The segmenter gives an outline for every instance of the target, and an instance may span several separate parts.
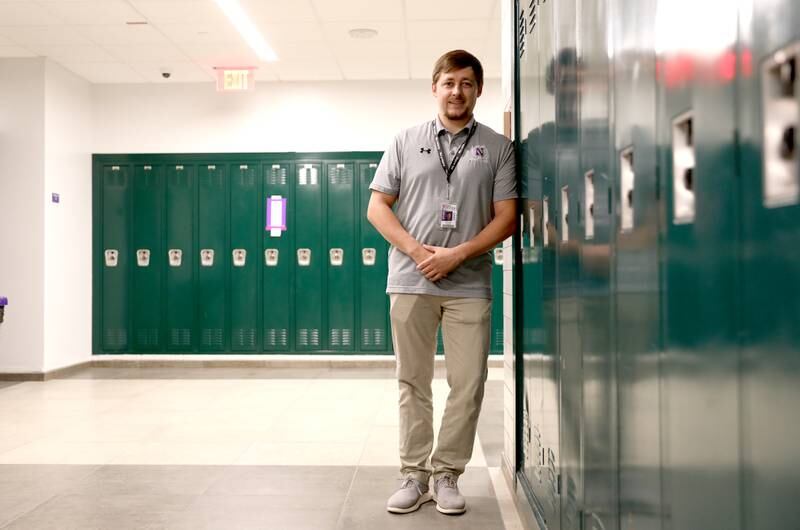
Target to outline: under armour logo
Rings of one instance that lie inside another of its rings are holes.
[[[430,154],[431,152],[431,148],[420,147],[420,153],[425,153]]]

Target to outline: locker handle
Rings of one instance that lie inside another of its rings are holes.
[[[376,248],[362,248],[362,262],[364,266],[374,266],[376,261]]]
[[[341,248],[331,248],[329,251],[330,262],[331,266],[342,266],[344,258],[344,250]]]
[[[233,265],[236,267],[243,267],[246,265],[246,261],[247,253],[246,249],[237,248],[232,251]]]
[[[311,262],[311,249],[305,248],[297,249],[297,261],[299,266],[309,266]]]

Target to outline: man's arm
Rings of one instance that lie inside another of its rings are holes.
[[[367,212],[367,219],[389,243],[413,259],[418,264],[430,256],[432,252],[427,250],[408,233],[400,223],[392,209],[397,197],[392,195],[372,190]]]
[[[472,239],[452,248],[423,245],[423,249],[431,253],[424,261],[418,263],[417,268],[425,275],[428,280],[435,282],[445,277],[466,260],[483,254],[514,233],[516,228],[516,199],[510,199],[493,202],[495,217],[479,234]]]

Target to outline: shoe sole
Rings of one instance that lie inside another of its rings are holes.
[[[425,493],[420,496],[417,502],[413,505],[407,508],[401,508],[387,507],[387,511],[391,513],[398,514],[403,514],[410,513],[416,511],[424,504],[434,499],[432,497],[429,493]]]
[[[441,513],[447,515],[460,515],[466,512],[466,507],[462,508],[449,508],[451,509],[441,507],[437,502],[436,509]]]

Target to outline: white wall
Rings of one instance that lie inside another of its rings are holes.
[[[0,64],[0,295],[9,297],[5,321],[0,327],[0,372],[41,372],[43,367],[44,292],[44,217],[43,206],[44,184],[44,87],[45,61],[41,59],[1,59]]]
[[[92,245],[91,110],[91,93],[90,84],[52,61],[46,61],[44,104],[45,111],[44,208],[44,294],[44,370],[48,371],[83,362],[91,359]],[[60,201],[57,205],[51,201],[52,193],[59,193]]]
[[[217,93],[213,84],[93,85],[93,153],[255,152],[384,150],[395,134],[402,129],[433,118],[436,110],[429,81],[354,81],[352,82],[258,83],[253,93]],[[483,94],[476,107],[476,118],[502,133],[503,97],[499,80],[486,80]]]

